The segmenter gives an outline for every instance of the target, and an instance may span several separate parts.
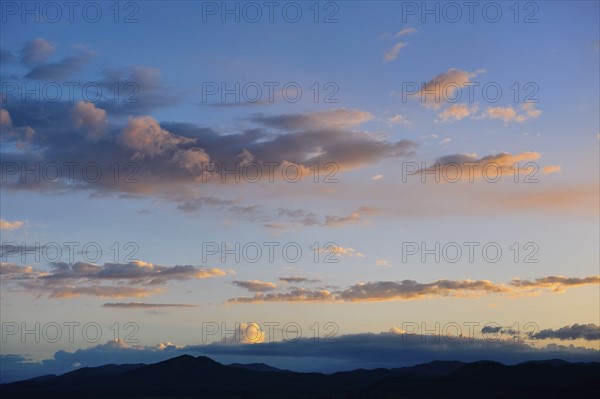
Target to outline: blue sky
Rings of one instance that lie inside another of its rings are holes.
[[[64,4],[57,22],[45,3],[2,2],[1,31],[2,217],[2,337],[3,381],[97,363],[167,358],[174,351],[213,354],[217,359],[250,362],[252,354],[292,369],[294,350],[270,349],[284,338],[263,336],[270,323],[299,323],[304,338],[327,334],[369,344],[362,334],[373,334],[385,349],[390,335],[455,333],[440,326],[477,322],[477,340],[487,322],[503,327],[502,343],[515,359],[541,356],[598,360],[599,273],[598,186],[600,14],[597,1],[479,2],[470,23],[466,8],[454,24],[447,3],[426,2],[441,13],[421,15],[422,2],[281,2],[269,23],[266,3],[252,3],[264,12],[257,24],[245,21],[244,2],[154,2],[82,3],[83,8],[103,11],[95,24],[77,8],[71,22]],[[78,331],[71,343],[65,336],[68,322],[98,323],[103,331],[96,342]],[[344,344],[330,358],[304,362],[301,369],[332,370],[346,362]],[[231,344],[258,325],[260,329],[252,350]],[[405,362],[427,361],[430,349],[418,346]],[[41,331],[58,323],[64,336],[52,343]],[[284,7],[303,10],[298,23],[290,23],[280,12]],[[103,172],[99,180],[84,176],[80,166],[92,163]],[[356,364],[376,367],[377,353],[365,350]],[[214,245],[236,251],[241,261],[209,251]],[[208,322],[227,328],[203,341]],[[491,348],[473,356],[508,361]],[[135,341],[123,341],[127,322],[135,324]],[[39,169],[40,183],[30,174],[19,180],[21,169]],[[240,8],[240,23],[220,10]],[[68,162],[77,162],[74,180],[67,179]],[[59,166],[64,178],[52,181],[52,165]],[[483,9],[503,12],[495,24]],[[24,328],[37,329],[42,338],[22,334]],[[273,182],[268,179],[268,163],[276,163]],[[64,356],[67,362],[29,363]],[[255,181],[250,181],[257,166],[265,173]],[[222,171],[235,170],[239,183]],[[427,328],[407,331],[411,322]],[[24,247],[41,246],[21,257]],[[236,93],[221,97],[222,86]],[[51,251],[55,242],[62,255]],[[463,177],[453,180],[457,168]],[[422,249],[434,251],[422,258]]]

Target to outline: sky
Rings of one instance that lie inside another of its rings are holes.
[[[264,362],[287,369],[328,372],[359,367],[396,367],[434,360],[494,360],[510,363],[535,359],[600,360],[599,146],[600,134],[600,7],[598,1],[477,2],[307,1],[286,2],[140,1],[63,3],[1,1],[0,6],[1,249],[1,382],[109,363],[153,362],[185,353],[209,356],[220,362]]]

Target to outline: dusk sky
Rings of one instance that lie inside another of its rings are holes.
[[[473,2],[473,9],[461,2],[340,1],[252,2],[191,1],[81,2],[73,8],[63,3],[1,1],[1,264],[2,382],[100,364],[158,361],[181,353],[204,354],[222,362],[264,362],[293,370],[329,371],[362,367],[396,367],[434,360],[496,360],[509,363],[533,359],[600,360],[599,144],[600,140],[600,3],[596,1]]]

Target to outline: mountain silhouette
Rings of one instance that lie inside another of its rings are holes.
[[[357,370],[328,374],[295,372],[277,369],[262,363],[224,365],[204,356],[184,355],[150,365],[140,364],[109,365],[83,368],[58,376],[49,375],[13,383],[0,385],[2,398],[151,398],[155,399],[178,398],[304,398],[482,398],[528,398],[532,397],[559,398],[583,397],[600,391],[600,363],[571,363],[560,360],[528,362],[511,366],[489,361],[466,363],[455,361],[437,361],[416,366],[393,369]]]

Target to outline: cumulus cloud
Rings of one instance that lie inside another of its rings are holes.
[[[259,280],[241,281],[236,280],[231,283],[239,287],[244,288],[252,292],[260,292],[271,291],[277,288],[276,284],[269,282],[264,282]]]
[[[245,297],[231,298],[229,302],[245,303],[250,302],[334,302],[338,301],[353,302],[362,302],[404,300],[413,300],[437,297],[476,297],[488,294],[501,294],[512,295],[526,293],[532,288],[551,288],[551,292],[556,292],[558,287],[563,290],[569,287],[598,284],[600,276],[593,276],[584,278],[546,277],[532,282],[515,279],[507,284],[500,284],[485,280],[451,280],[443,279],[428,283],[420,283],[414,280],[392,281],[380,281],[355,284],[345,289],[333,291],[319,289],[313,290],[302,288],[293,287],[286,291],[270,292],[266,294],[258,293],[251,297]]]
[[[111,126],[105,138],[96,142],[90,141],[73,122],[73,105],[64,103],[43,103],[30,102],[24,105],[7,103],[6,110],[13,124],[30,126],[31,131],[40,131],[31,137],[32,152],[14,152],[3,154],[3,161],[19,164],[36,156],[44,162],[78,162],[80,166],[94,161],[107,171],[116,163],[123,165],[134,162],[138,170],[143,172],[143,178],[134,184],[114,179],[111,173],[104,173],[97,182],[82,178],[81,170],[74,171],[75,184],[70,184],[63,178],[51,183],[45,181],[35,184],[8,176],[6,189],[67,191],[84,189],[101,192],[104,196],[110,192],[164,196],[192,200],[188,194],[198,189],[198,183],[222,183],[224,170],[240,171],[252,162],[261,167],[263,179],[267,179],[269,167],[265,163],[276,164],[273,175],[281,181],[284,169],[293,174],[295,170],[300,170],[304,179],[314,176],[310,168],[318,163],[323,176],[354,169],[390,158],[408,156],[414,153],[417,144],[409,140],[389,141],[381,135],[343,129],[339,127],[315,130],[309,126],[291,133],[274,134],[261,128],[248,129],[237,133],[221,134],[213,129],[178,123],[161,123],[149,116],[130,117],[124,124]],[[76,109],[81,123],[96,126],[103,120],[100,106],[78,105]],[[343,113],[333,125],[341,127],[347,114]],[[16,141],[17,138],[3,132],[3,138]],[[235,179],[229,175],[225,182],[231,182]],[[51,135],[53,140],[43,140]]]
[[[49,270],[42,270],[10,263],[1,263],[1,283],[33,292],[47,293],[50,298],[72,297],[82,295],[87,295],[105,297],[129,297],[148,296],[164,290],[157,287],[172,281],[185,281],[195,279],[204,279],[223,276],[227,273],[221,269],[183,265],[168,267],[137,260],[127,263],[106,263],[101,266],[84,262],[79,262],[70,264],[62,262],[51,263]]]
[[[177,136],[163,129],[155,119],[149,116],[129,118],[126,125],[123,129],[120,139],[124,146],[134,151],[134,158],[153,157],[175,149],[178,145],[194,143],[193,139]]]
[[[36,138],[35,130],[29,126],[14,126],[10,113],[5,108],[0,108],[0,141],[14,141],[17,148],[21,150],[26,150],[34,139]]]
[[[223,343],[232,344],[259,344],[264,342],[266,334],[261,328],[259,324],[254,322],[248,323],[236,323],[235,328],[233,332],[230,336],[224,336],[222,340]]]
[[[0,127],[4,126],[8,126],[7,127],[12,125],[12,121],[10,117],[10,115],[7,110],[0,108]]]
[[[4,219],[0,219],[0,230],[5,230],[10,231],[20,229],[24,224],[24,222],[20,221],[9,221]]]
[[[88,102],[80,101],[73,107],[72,114],[73,120],[76,127],[81,127],[85,129],[87,139],[93,141],[98,141],[107,135],[107,115],[105,110],[96,107],[95,104]]]

